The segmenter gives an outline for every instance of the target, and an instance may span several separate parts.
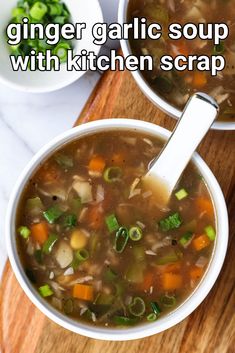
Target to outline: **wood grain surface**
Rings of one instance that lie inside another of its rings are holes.
[[[235,353],[235,217],[235,176],[234,172],[235,158],[235,132],[210,131],[199,148],[199,152],[211,168],[221,185],[228,205],[230,218],[230,233],[228,253],[221,273],[211,292],[197,310],[181,323],[163,333],[144,339],[127,342],[108,342],[90,339],[75,334],[63,329],[49,320],[35,308],[27,298],[18,284],[9,264],[7,262],[1,285],[0,300],[0,347],[2,353],[129,353],[143,352],[148,353]],[[176,122],[161,112],[146,99],[137,87],[129,73],[123,72],[107,73],[101,79],[83,110],[78,123],[83,123],[93,120],[104,118],[134,118],[154,122],[171,130]],[[198,119],[203,119],[203,116],[198,116]]]

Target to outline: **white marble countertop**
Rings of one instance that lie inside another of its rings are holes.
[[[0,278],[7,258],[4,236],[4,224],[6,208],[10,194],[18,176],[24,167],[34,154],[46,143],[55,136],[60,133],[71,127],[77,118],[96,83],[100,77],[100,73],[92,73],[88,72],[78,81],[68,87],[53,93],[43,94],[27,94],[12,90],[0,84],[0,189],[0,212],[1,216],[0,223]],[[117,14],[118,0],[100,0],[103,11],[105,22],[111,23],[116,20]],[[113,42],[106,44],[110,47],[114,47],[119,44]],[[102,49],[107,51],[107,48]]]

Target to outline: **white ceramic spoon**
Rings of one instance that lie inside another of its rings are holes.
[[[193,153],[203,138],[218,115],[219,107],[213,98],[203,93],[195,93],[189,100],[182,114],[181,118],[175,128],[169,140],[156,160],[151,165],[151,167],[146,175],[142,178],[142,182],[153,190],[157,198],[158,203],[162,205],[167,205],[172,193],[178,182],[180,177],[191,158]]]

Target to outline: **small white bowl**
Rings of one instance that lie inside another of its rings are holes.
[[[85,71],[74,71],[68,72],[66,69],[66,65],[61,65],[61,70],[57,72],[51,71],[40,72],[39,70],[32,72],[28,70],[25,72],[22,71],[14,72],[12,68],[9,56],[10,54],[9,47],[7,43],[6,32],[6,28],[11,18],[11,10],[16,6],[17,0],[2,1],[0,15],[0,35],[2,39],[0,42],[0,82],[1,82],[15,89],[27,92],[36,93],[40,93],[54,91],[62,88],[72,83],[84,75]],[[87,1],[81,0],[62,0],[67,6],[71,14],[72,22],[75,23],[86,23],[86,28],[83,33],[83,38],[79,41],[74,40],[73,42],[75,45],[74,54],[79,54],[83,48],[89,51],[93,51],[97,55],[99,52],[100,46],[93,44],[92,27],[97,22],[103,22],[103,17],[101,8],[98,0],[91,0]]]
[[[181,111],[172,105],[154,91],[144,78],[141,72],[139,70],[131,72],[135,80],[139,87],[148,99],[157,106],[163,111],[167,114],[174,118],[178,119],[182,116],[182,111]],[[127,14],[128,10],[129,0],[120,0],[119,4],[118,17],[118,22],[122,25],[127,22]],[[219,130],[235,130],[235,122],[217,121],[212,124],[212,129]],[[121,40],[121,46],[125,58],[132,54],[131,46],[128,40]],[[200,115],[199,118],[203,118]]]
[[[228,237],[228,219],[225,201],[221,190],[218,183],[209,168],[197,153],[194,153],[192,160],[205,180],[212,197],[216,214],[216,222],[217,236],[211,261],[205,274],[201,282],[188,299],[172,312],[153,323],[149,324],[144,324],[131,328],[121,329],[94,327],[74,320],[62,314],[56,310],[44,300],[40,296],[28,279],[21,264],[17,251],[15,226],[16,216],[16,212],[22,192],[31,175],[39,165],[43,161],[57,149],[67,143],[79,138],[92,134],[105,131],[136,131],[145,133],[166,140],[170,137],[170,132],[162,127],[149,123],[141,121],[128,119],[109,119],[88,123],[72,129],[59,136],[49,143],[36,154],[21,175],[14,189],[9,202],[6,219],[6,240],[9,258],[14,272],[21,286],[31,301],[49,318],[63,327],[76,333],[92,338],[106,340],[118,340],[122,341],[143,338],[163,331],[175,325],[187,317],[200,304],[210,291],[218,276],[222,266],[226,252]]]

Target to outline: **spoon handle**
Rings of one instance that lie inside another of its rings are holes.
[[[175,128],[170,138],[159,156],[152,166],[147,175],[156,178],[164,183],[169,195],[171,194],[179,179],[183,171],[187,165],[192,155],[216,118],[219,110],[219,108],[215,100],[209,96],[203,93],[195,93],[189,100],[182,114],[181,118]]]

